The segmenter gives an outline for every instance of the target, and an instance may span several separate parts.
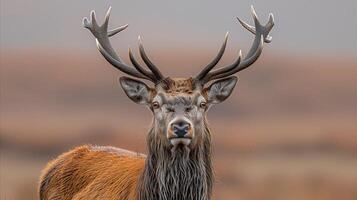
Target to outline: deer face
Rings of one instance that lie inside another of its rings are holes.
[[[153,123],[157,139],[168,148],[182,146],[184,146],[192,149],[202,142],[205,136],[205,123],[206,111],[213,105],[221,102],[228,98],[237,82],[237,77],[231,77],[214,82],[208,88],[203,88],[191,78],[187,79],[174,79],[168,78],[154,88],[151,88],[144,83],[140,81],[123,76],[120,80],[121,85],[128,97],[136,103],[146,105],[152,111],[154,118]]]

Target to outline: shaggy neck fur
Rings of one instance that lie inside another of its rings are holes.
[[[143,200],[209,200],[211,196],[213,177],[211,159],[211,144],[210,133],[206,125],[205,127],[205,132],[201,142],[193,149],[189,149],[185,147],[179,147],[173,151],[163,145],[157,137],[157,133],[152,128],[148,137],[148,154],[145,167],[140,179],[138,186],[138,199]]]

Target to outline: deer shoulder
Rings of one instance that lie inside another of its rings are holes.
[[[135,188],[139,176],[143,169],[145,160],[145,155],[117,148],[86,145],[78,147],[65,153],[48,163],[43,172],[41,177],[40,192],[40,199],[74,199],[78,200],[83,199],[128,199],[136,199],[135,192]]]

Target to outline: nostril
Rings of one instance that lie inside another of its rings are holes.
[[[179,137],[183,137],[188,133],[190,125],[187,123],[180,123],[182,122],[175,124],[173,126],[173,132]]]

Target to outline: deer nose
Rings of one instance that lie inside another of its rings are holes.
[[[190,128],[190,124],[184,121],[179,121],[181,122],[177,122],[172,125],[172,128],[174,133],[178,138],[182,138],[185,137],[185,136],[188,132]]]

